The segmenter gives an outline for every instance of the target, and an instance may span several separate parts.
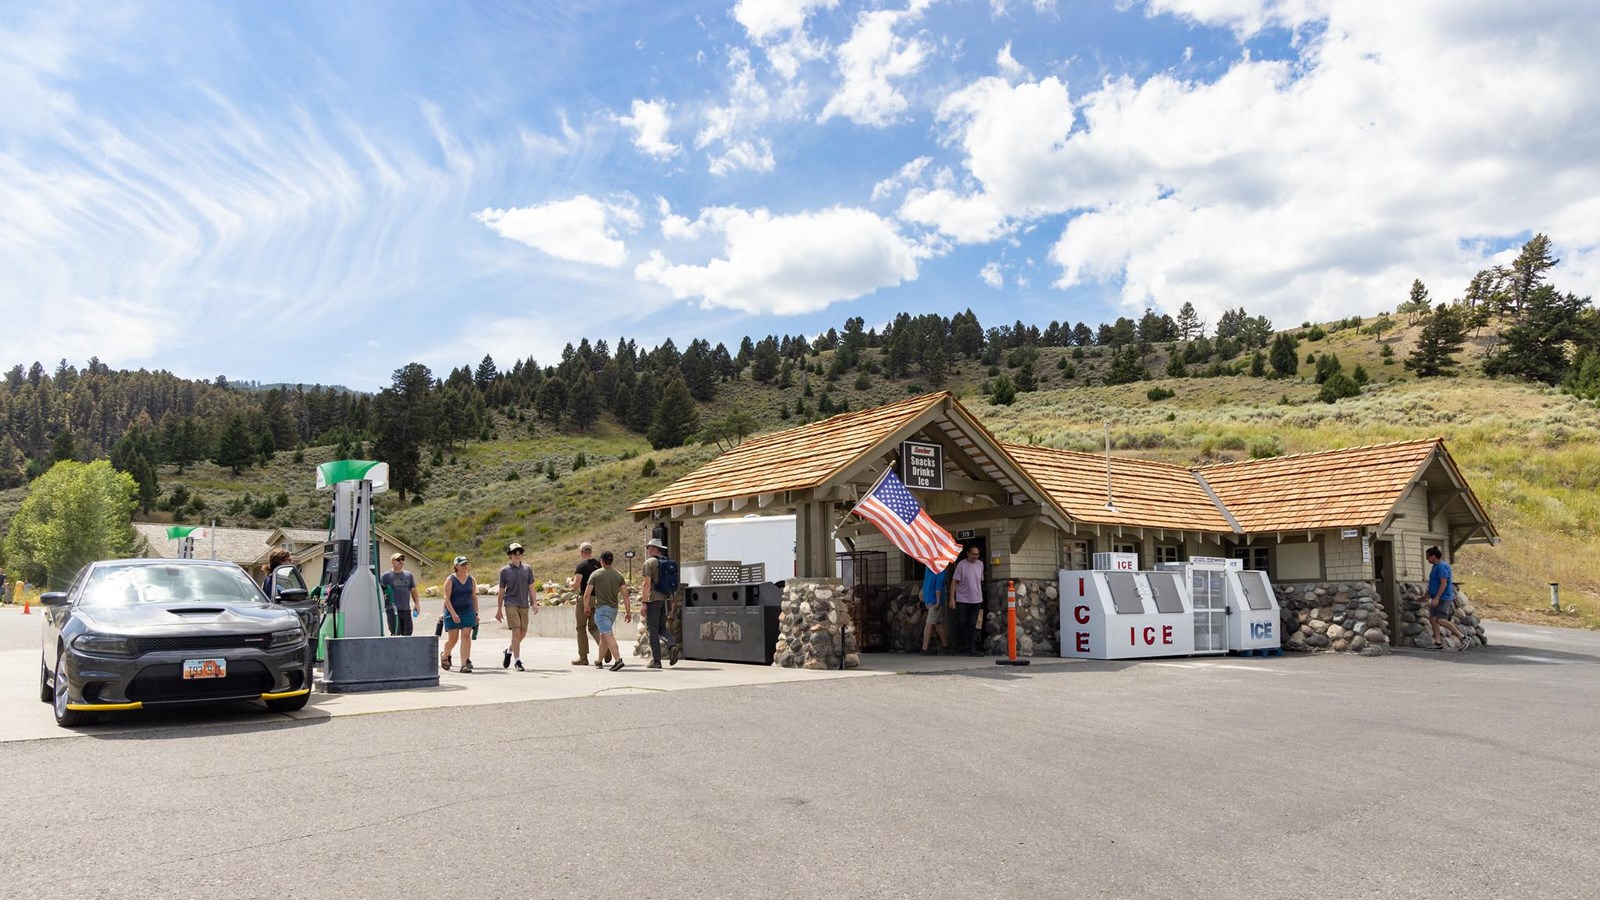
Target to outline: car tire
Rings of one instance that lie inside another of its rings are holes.
[[[52,692],[52,708],[57,725],[64,728],[73,728],[91,724],[98,718],[96,713],[67,709],[69,679],[65,670],[64,654],[58,656],[53,676],[54,688]]]
[[[40,701],[46,703],[52,703],[54,699],[54,693],[51,685],[50,672],[45,662],[43,654],[41,654],[40,667],[41,665],[40,680]]]
[[[268,700],[264,701],[268,710],[278,713],[286,713],[301,710],[306,706],[309,700],[309,692],[294,697]]]

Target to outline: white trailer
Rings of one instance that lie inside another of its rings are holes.
[[[710,519],[705,522],[705,559],[735,561],[748,565],[760,563],[765,565],[765,581],[782,581],[794,576],[796,569],[796,515],[778,515],[770,516],[750,515],[736,518]]]

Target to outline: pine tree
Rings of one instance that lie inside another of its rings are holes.
[[[1541,286],[1545,272],[1560,262],[1550,255],[1550,238],[1539,232],[1524,244],[1519,255],[1510,266],[1510,289],[1511,299],[1518,314],[1522,312],[1536,290]]]
[[[560,374],[545,380],[539,389],[535,405],[539,417],[553,423],[559,423],[562,416],[568,408],[568,386],[566,381]]]
[[[252,464],[255,458],[255,445],[244,417],[240,414],[234,414],[228,420],[218,440],[216,454],[213,460],[217,465],[227,467],[235,475],[241,474],[242,469]]]
[[[929,383],[936,387],[942,386],[946,381],[948,366],[948,357],[941,341],[936,341],[929,350],[924,361],[924,370]]]
[[[1202,332],[1199,317],[1192,303],[1185,301],[1181,307],[1176,322],[1179,340],[1187,341],[1199,336]]]
[[[1428,316],[1422,329],[1416,346],[1404,362],[1405,369],[1415,372],[1419,378],[1456,376],[1456,356],[1465,344],[1466,328],[1461,316],[1455,309],[1441,303],[1435,311]]]
[[[392,386],[379,393],[377,415],[377,439],[373,448],[374,455],[390,466],[390,485],[398,492],[399,499],[404,502],[408,493],[421,490],[423,478],[421,452],[423,442],[432,431],[437,414],[432,373],[426,365],[410,363],[392,373]]]
[[[493,384],[498,375],[497,369],[491,355],[485,354],[474,372],[473,379],[474,384],[480,392],[487,392]]]
[[[1009,406],[1015,401],[1017,391],[1016,387],[1007,375],[1002,373],[993,380],[990,390],[990,399],[994,405]]]
[[[594,425],[598,419],[600,410],[598,394],[594,377],[588,369],[582,369],[578,374],[576,382],[567,399],[566,418],[575,428],[586,431]]]
[[[1122,348],[1114,357],[1104,379],[1104,384],[1113,385],[1131,383],[1149,379],[1149,373],[1142,362],[1137,346],[1130,344]]]
[[[1420,279],[1414,279],[1408,300],[1401,305],[1398,312],[1404,313],[1407,317],[1408,325],[1415,325],[1420,318],[1428,313],[1432,306],[1428,291]]]
[[[648,436],[653,448],[662,449],[681,446],[692,435],[700,430],[698,409],[680,373],[676,371],[668,371],[660,400],[656,407],[652,424]]]
[[[756,381],[763,384],[770,384],[778,375],[780,364],[780,356],[775,340],[769,336],[756,344],[751,365],[751,377]]]
[[[1554,385],[1565,379],[1570,369],[1569,344],[1584,337],[1585,313],[1589,306],[1589,298],[1580,298],[1570,293],[1558,294],[1550,285],[1543,285],[1532,292],[1523,308],[1521,319],[1501,332],[1501,349],[1484,363],[1484,371],[1490,375],[1510,375]]]
[[[646,371],[639,376],[634,388],[627,417],[627,424],[630,429],[641,434],[647,434],[653,426],[660,394],[654,372]]]
[[[1298,372],[1299,360],[1297,349],[1297,341],[1287,333],[1280,333],[1273,338],[1269,354],[1269,362],[1276,377],[1287,377]]]

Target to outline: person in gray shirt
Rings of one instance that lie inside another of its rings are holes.
[[[497,598],[496,620],[504,623],[511,633],[509,648],[504,652],[502,668],[510,668],[514,660],[516,671],[525,671],[520,655],[521,643],[528,630],[530,613],[537,614],[538,608],[532,601],[533,574],[531,568],[523,564],[524,547],[519,543],[512,542],[507,550],[509,561],[500,571]]]
[[[408,636],[413,635],[413,616],[420,611],[420,598],[417,590],[414,576],[404,569],[406,555],[397,552],[391,556],[391,570],[384,573],[379,580],[385,596],[385,606],[391,635]]]

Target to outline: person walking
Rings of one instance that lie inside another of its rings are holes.
[[[580,559],[572,577],[572,585],[579,599],[574,605],[578,656],[571,664],[585,667],[588,663],[590,637],[594,637],[597,653],[596,667],[604,666],[608,660],[605,651],[600,644],[600,632],[593,617],[594,611],[586,608],[584,601],[590,577],[603,566],[593,558],[592,543],[583,541],[579,546]]]
[[[1441,624],[1459,640],[1457,651],[1466,649],[1469,639],[1452,620],[1456,596],[1452,567],[1443,561],[1441,549],[1435,546],[1425,550],[1425,558],[1431,566],[1428,583],[1429,605],[1429,620],[1433,642],[1432,650],[1443,650],[1440,632]]]
[[[379,580],[385,596],[385,608],[391,635],[408,636],[413,635],[413,618],[420,613],[420,599],[414,576],[403,568],[407,557],[398,551],[391,556],[391,570],[384,573]]]
[[[956,611],[954,641],[970,656],[983,656],[977,624],[984,600],[983,590],[984,563],[981,557],[981,548],[975,543],[967,546],[964,557],[956,563],[951,579],[950,596],[950,608]]]
[[[521,643],[528,630],[530,613],[537,614],[537,609],[532,602],[533,573],[530,567],[523,564],[524,548],[520,543],[513,542],[507,547],[508,563],[500,570],[497,597],[496,621],[505,623],[510,632],[510,645],[503,653],[502,668],[510,668],[514,661],[517,672],[525,671],[520,655]]]
[[[615,557],[611,551],[604,551],[601,555],[598,569],[589,576],[580,605],[587,616],[592,616],[598,632],[597,652],[600,659],[613,658],[610,671],[620,671],[625,665],[614,634],[614,625],[617,615],[619,598],[624,607],[624,622],[632,622],[631,597],[625,585],[625,579],[612,565]]]
[[[931,649],[932,636],[937,632],[943,652],[949,653],[951,646],[944,622],[946,572],[926,569],[922,591],[922,597],[925,608],[925,622],[922,643],[922,655],[938,655],[942,651]]]
[[[667,554],[667,546],[658,538],[653,538],[646,544],[647,558],[642,570],[642,576],[645,582],[645,617],[647,634],[653,659],[646,668],[661,669],[661,642],[668,644],[669,664],[675,666],[680,658],[680,647],[673,637],[669,627],[669,605],[676,591],[676,564]]]
[[[441,657],[441,668],[451,670],[453,650],[460,641],[462,664],[460,669],[461,673],[471,673],[473,669],[471,658],[472,634],[478,623],[478,602],[475,580],[469,573],[469,562],[467,556],[458,556],[454,558],[453,571],[444,584],[444,594],[446,598],[444,618],[448,636]]]

